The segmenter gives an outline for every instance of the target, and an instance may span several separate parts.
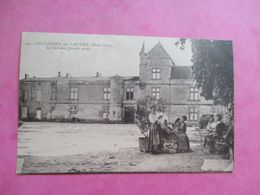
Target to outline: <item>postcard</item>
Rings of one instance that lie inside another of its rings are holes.
[[[198,172],[233,172],[234,146],[234,86],[232,41],[186,38],[178,38],[139,36],[102,35],[47,33],[38,33],[24,32],[22,36],[21,47],[19,85],[19,111],[17,169],[17,174],[66,173],[116,173],[151,172],[155,173]]]

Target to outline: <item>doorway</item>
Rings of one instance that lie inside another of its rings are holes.
[[[134,108],[132,107],[125,107],[124,112],[124,122],[127,123],[134,123]]]
[[[27,107],[21,107],[21,119],[27,119]]]
[[[36,120],[41,120],[41,108],[37,108],[36,116]]]

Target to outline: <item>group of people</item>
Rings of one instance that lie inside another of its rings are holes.
[[[208,144],[210,151],[210,153],[212,153],[216,152],[217,148],[216,147],[216,142],[220,142],[225,138],[226,128],[224,122],[222,122],[222,117],[220,114],[216,114],[214,118],[214,115],[210,115],[209,117],[208,126],[207,124],[208,135],[205,136],[204,143],[204,149]]]
[[[186,122],[187,118],[185,115],[180,118],[177,118],[172,126],[169,125],[167,116],[159,109],[161,108],[157,109],[153,106],[148,118],[150,123],[149,140],[149,152],[153,154],[156,154],[170,151],[170,152],[174,151],[175,152],[189,152],[191,151],[189,141],[189,139],[186,133],[187,126],[185,120]]]

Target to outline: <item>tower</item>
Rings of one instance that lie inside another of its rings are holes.
[[[145,50],[145,44],[143,43],[141,50],[139,54],[140,58],[140,66],[139,70],[140,82],[147,82],[151,81],[156,82],[169,82],[169,81],[171,74],[172,67],[175,66],[171,58],[164,48],[160,42],[158,42],[150,51],[146,53]]]
[[[139,71],[139,76],[140,82],[145,82],[147,80],[145,72],[146,72],[147,64],[147,53],[145,53],[145,45],[144,41],[141,49],[141,50],[139,54],[140,58]]]

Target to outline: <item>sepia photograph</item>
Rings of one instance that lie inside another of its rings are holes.
[[[68,173],[144,173],[227,172],[233,172],[234,148],[234,95],[233,54],[232,41],[190,38],[180,38],[137,36],[48,33],[24,32],[22,35],[21,46],[19,84],[19,115],[17,153],[17,174]]]

